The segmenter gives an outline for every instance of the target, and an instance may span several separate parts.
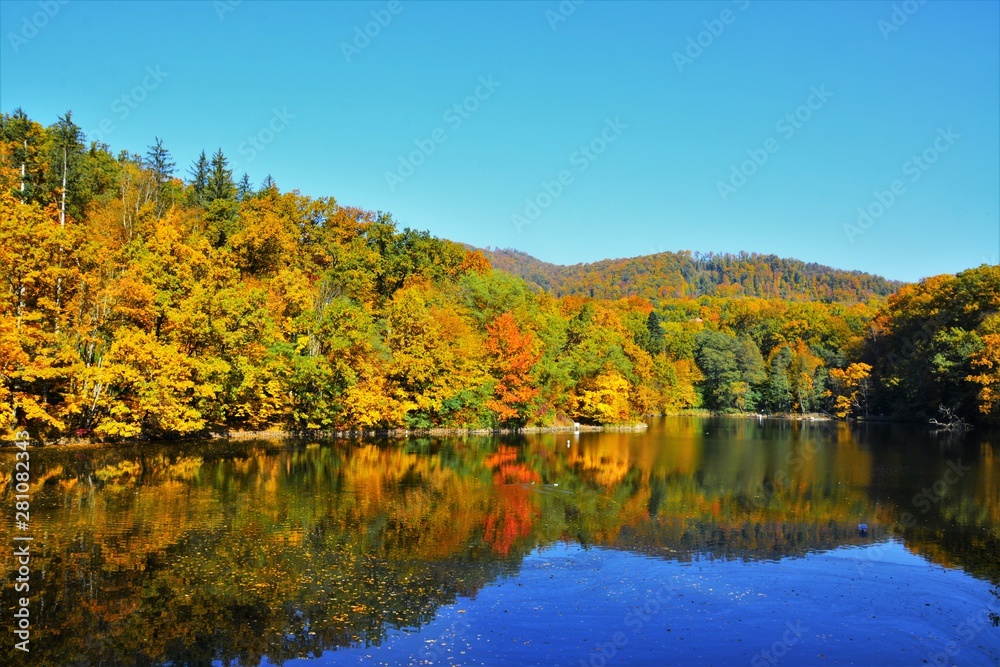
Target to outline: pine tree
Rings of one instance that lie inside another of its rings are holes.
[[[792,398],[792,385],[788,374],[788,370],[793,360],[793,355],[790,347],[784,344],[774,356],[771,362],[771,374],[767,391],[767,399],[771,407],[779,413],[786,413],[791,410]]]
[[[218,199],[233,199],[236,195],[236,190],[232,178],[232,170],[228,168],[228,161],[220,147],[211,159],[206,188],[206,198],[209,203]]]
[[[168,150],[164,148],[162,140],[155,136],[155,143],[149,147],[146,156],[146,165],[153,173],[156,185],[153,194],[155,205],[155,210],[157,217],[163,216],[166,200],[163,196],[164,189],[171,179],[175,165]]]
[[[647,317],[646,327],[648,332],[648,340],[647,351],[654,355],[663,349],[663,330],[661,326],[661,319],[653,309]]]
[[[248,175],[245,171],[237,186],[237,201],[243,201],[255,195],[251,182]]]
[[[157,183],[161,185],[169,181],[174,171],[175,163],[171,161],[171,157],[169,151],[164,148],[162,140],[155,136],[155,143],[149,147],[146,156],[146,164],[155,174]]]
[[[50,164],[54,165],[53,174],[58,180],[50,189],[54,192],[58,191],[58,200],[60,212],[60,225],[65,226],[68,195],[70,199],[71,213],[78,217],[83,207],[71,193],[75,193],[75,186],[79,176],[78,171],[79,159],[83,153],[84,145],[84,136],[82,131],[72,120],[72,112],[68,111],[64,116],[60,116],[55,124],[49,128],[50,146]]]
[[[189,170],[191,177],[191,183],[194,194],[194,203],[204,205],[206,202],[206,191],[208,179],[208,174],[209,164],[204,149],[195,163]]]

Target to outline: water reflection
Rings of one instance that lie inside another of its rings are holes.
[[[648,433],[584,433],[568,437],[415,439],[399,442],[269,444],[212,442],[120,448],[39,450],[32,453],[32,516],[36,538],[32,585],[34,611],[32,660],[36,665],[255,663],[318,655],[338,647],[380,643],[391,628],[420,628],[442,607],[518,570],[523,558],[535,548],[560,542],[617,549],[680,562],[715,559],[769,560],[855,545],[897,543],[929,560],[985,578],[1000,577],[1000,448],[988,433],[952,439],[901,426],[689,418],[654,420]],[[3,603],[13,608],[12,574],[8,570]],[[0,656],[9,663],[14,649],[5,641]],[[0,489],[9,507],[13,492],[3,480]],[[4,470],[12,466],[13,451],[2,452]],[[867,536],[857,533],[861,521],[870,524]]]

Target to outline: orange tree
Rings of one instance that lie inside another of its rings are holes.
[[[493,398],[487,400],[485,404],[496,416],[500,425],[519,426],[525,423],[531,403],[539,393],[532,381],[532,369],[542,356],[537,350],[535,335],[530,331],[522,332],[511,312],[504,312],[486,325],[487,336],[484,347],[490,359],[491,373],[496,381]]]

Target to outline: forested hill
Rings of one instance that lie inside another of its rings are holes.
[[[887,296],[901,287],[904,283],[861,272],[840,270],[817,264],[759,254],[693,254],[689,251],[661,253],[632,258],[604,260],[592,263],[567,266],[546,263],[518,250],[488,248],[483,251],[495,268],[520,277],[557,296],[574,295],[605,299],[639,296],[654,301],[673,298],[708,296],[750,296],[798,301],[815,301],[849,303],[863,302],[874,296]]]
[[[877,415],[1000,423],[1000,267],[984,266],[901,286],[887,298],[866,299],[897,287],[879,278],[760,256],[693,257],[685,252],[559,268],[510,252],[490,252],[498,271],[483,254],[424,232],[398,228],[389,215],[283,190],[269,177],[258,187],[234,175],[222,150],[201,153],[182,180],[167,148],[156,137],[145,153],[112,153],[105,144],[89,142],[68,112],[47,128],[20,111],[0,115],[0,440],[26,429],[37,441],[80,436],[108,440],[278,428],[292,431],[504,427],[633,423],[648,414],[704,409],[720,412],[831,413],[841,417]],[[552,291],[530,288],[525,277]],[[768,298],[729,298],[737,293]]]

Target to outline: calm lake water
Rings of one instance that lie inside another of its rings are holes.
[[[214,442],[113,447],[32,449],[31,665],[373,665],[377,664],[536,665],[998,665],[1000,634],[987,617],[1000,603],[991,590],[1000,576],[1000,436],[977,431],[960,438],[912,427],[724,418],[653,419],[647,432],[314,443]],[[0,451],[5,516],[0,532],[5,555],[3,609],[14,609],[12,447]],[[29,664],[13,646],[11,613],[5,613],[1,664]]]

